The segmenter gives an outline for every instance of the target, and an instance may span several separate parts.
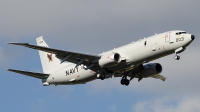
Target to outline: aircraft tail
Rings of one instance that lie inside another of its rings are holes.
[[[56,54],[46,53],[48,52],[39,51],[40,58],[44,74],[45,73],[50,73],[59,69],[66,66],[66,63],[61,63],[63,64],[59,63],[62,62],[54,55]],[[38,46],[49,47],[43,39],[42,35],[40,38],[39,36],[36,40]]]

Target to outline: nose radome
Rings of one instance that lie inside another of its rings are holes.
[[[194,40],[195,38],[195,36],[193,35],[191,35],[191,39]]]

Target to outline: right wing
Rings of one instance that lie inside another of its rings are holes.
[[[21,74],[33,77],[35,78],[44,79],[49,77],[49,74],[38,73],[34,72],[23,71],[19,70],[9,69],[7,70],[9,71]]]

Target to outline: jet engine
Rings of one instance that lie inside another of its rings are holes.
[[[158,63],[152,63],[144,65],[144,68],[140,73],[142,77],[147,77],[152,76],[158,74],[160,74],[162,71],[162,66]]]
[[[116,53],[110,53],[112,54],[102,56],[100,60],[99,61],[99,65],[102,67],[107,67],[116,66],[119,62],[120,64],[121,59],[120,61],[120,54]]]

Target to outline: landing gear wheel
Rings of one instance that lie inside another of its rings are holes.
[[[102,80],[106,79],[105,78],[105,75],[102,74],[100,78]]]
[[[181,59],[180,58],[180,56],[177,56],[177,60]]]
[[[128,86],[130,82],[128,79],[125,81],[125,85]]]
[[[124,85],[125,85],[126,80],[125,79],[121,79],[121,84]]]
[[[180,58],[180,56],[176,55],[175,58],[177,60],[181,59]]]
[[[121,84],[124,85],[128,86],[130,83],[131,82],[127,79],[121,79]]]

